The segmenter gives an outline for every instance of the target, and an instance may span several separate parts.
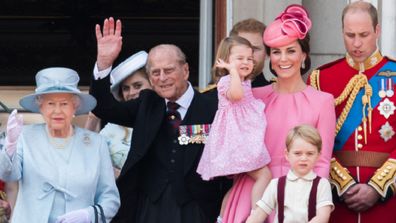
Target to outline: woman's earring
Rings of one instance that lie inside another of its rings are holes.
[[[301,66],[302,69],[305,69],[305,61],[306,60],[302,61]]]

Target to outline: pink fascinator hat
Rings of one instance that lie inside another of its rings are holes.
[[[303,6],[294,4],[287,7],[265,30],[263,37],[264,42],[267,46],[272,47],[279,47],[287,45],[298,39],[304,39],[306,35],[309,31],[311,29],[312,23],[309,17],[308,13]]]

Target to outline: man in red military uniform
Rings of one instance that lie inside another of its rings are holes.
[[[335,210],[332,214],[330,222],[367,223],[375,222],[388,223],[396,223],[396,198],[395,194],[396,164],[396,118],[395,109],[396,97],[394,93],[396,80],[396,62],[382,56],[377,47],[377,43],[380,33],[380,29],[376,10],[370,3],[359,1],[349,5],[344,9],[342,18],[344,43],[348,54],[343,58],[323,66],[313,72],[308,81],[313,86],[322,91],[332,93],[335,99],[337,120],[335,145],[331,164],[330,179],[334,189]]]

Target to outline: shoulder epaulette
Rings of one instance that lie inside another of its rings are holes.
[[[309,76],[308,81],[309,85],[316,89],[320,91],[320,85],[319,80],[320,70],[318,69],[314,69],[316,70],[313,70]]]
[[[205,88],[201,90],[200,89],[200,93],[204,93],[211,90],[216,88],[218,86],[215,84],[211,84],[209,85]]]
[[[342,58],[341,58],[337,60],[331,62],[323,65],[317,68],[318,70],[322,70],[329,67],[333,66],[333,65],[338,63],[344,60],[346,58],[344,57]]]

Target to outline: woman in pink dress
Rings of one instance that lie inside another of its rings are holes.
[[[323,140],[323,150],[321,156],[315,166],[314,170],[319,176],[328,178],[331,155],[334,141],[335,127],[335,119],[334,100],[332,95],[318,91],[305,84],[302,75],[310,69],[309,44],[309,37],[308,32],[311,27],[311,21],[306,10],[301,5],[290,5],[266,29],[263,37],[267,52],[270,57],[270,71],[277,75],[277,81],[271,85],[254,89],[253,93],[256,98],[262,100],[266,105],[265,112],[267,120],[267,129],[264,139],[271,157],[271,161],[269,165],[273,178],[277,178],[287,174],[290,168],[285,158],[285,147],[284,140],[289,130],[297,125],[304,124],[312,125],[319,130]],[[245,221],[253,207],[247,196],[252,187],[252,181],[248,175],[239,175],[236,180],[230,194],[224,215],[223,222],[230,222],[237,223]]]
[[[271,160],[263,140],[265,132],[266,124],[264,113],[265,106],[263,102],[254,98],[252,94],[250,76],[251,78],[254,65],[253,60],[253,48],[248,40],[238,36],[233,37],[228,37],[222,40],[217,51],[216,62],[213,72],[221,78],[217,85],[218,89],[219,105],[212,125],[211,130],[198,166],[197,171],[204,180],[209,180],[215,177],[233,175],[242,173],[246,173],[256,181],[249,197],[251,197],[252,205],[260,199],[264,190],[271,179],[270,171],[267,165]]]

